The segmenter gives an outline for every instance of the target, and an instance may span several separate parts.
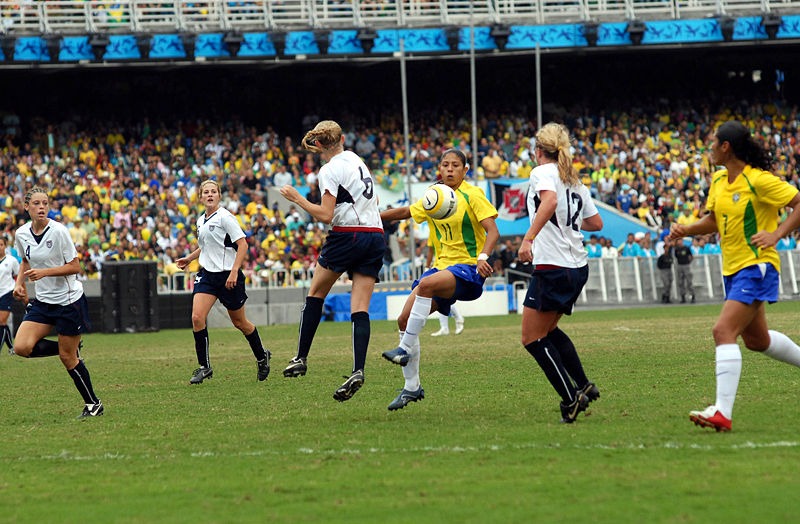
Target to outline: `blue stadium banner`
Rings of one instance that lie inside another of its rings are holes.
[[[399,51],[399,41],[401,37],[404,39],[405,52],[440,52],[449,50],[445,33],[443,29],[403,29],[399,30],[385,29],[377,30],[377,38],[375,38],[372,53],[391,53]]]
[[[506,49],[526,49],[535,48],[537,43],[543,48],[566,47],[578,47],[587,45],[582,24],[565,24],[561,25],[521,26],[512,26]]]
[[[357,30],[339,30],[331,32],[329,39],[329,43],[328,54],[343,54],[362,53],[363,49],[361,42],[357,39]]]
[[[147,58],[141,56],[137,43],[136,37],[132,35],[110,35],[108,44],[103,58],[106,60],[129,60],[143,58]]]
[[[490,50],[497,49],[497,46],[494,40],[491,36],[491,28],[487,27],[474,27],[474,41],[475,49],[479,51],[484,50]],[[470,47],[470,27],[460,28],[459,37],[458,49],[464,51],[469,51]]]
[[[627,22],[622,22],[620,23],[608,23],[600,24],[598,28],[598,37],[597,46],[612,46],[629,45],[632,43],[629,35],[627,31]]]
[[[286,35],[286,42],[285,55],[296,55],[319,54],[319,48],[314,39],[314,35],[312,31],[303,31],[301,32],[291,32]]]
[[[657,21],[646,22],[646,28],[642,40],[642,44],[658,44],[704,42],[715,42],[724,41],[718,20],[713,19],[687,20]]]
[[[50,61],[49,53],[44,40],[39,37],[21,37],[16,39],[15,43],[14,60],[19,61]]]
[[[782,23],[777,34],[777,38],[800,38],[800,15],[784,15],[782,18]]]
[[[276,56],[276,51],[274,45],[267,33],[243,33],[243,40],[237,57],[245,57]]]
[[[186,54],[179,34],[157,34],[153,36],[151,43],[150,58],[156,59],[185,58]]]
[[[197,35],[195,43],[195,57],[229,57],[230,54],[223,41],[223,33],[202,33]]]
[[[61,42],[61,47],[58,58],[61,61],[69,61],[92,60],[94,57],[90,44],[89,46],[89,36],[84,36],[80,37],[64,37]]]

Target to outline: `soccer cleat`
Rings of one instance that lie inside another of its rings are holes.
[[[457,335],[462,333],[464,329],[464,322],[463,320],[461,321],[456,321],[456,327],[455,334]]]
[[[562,416],[561,423],[573,423],[576,419],[579,413],[585,410],[588,405],[589,401],[588,397],[581,391],[578,391],[576,399],[572,403],[568,404],[560,403],[560,405]]]
[[[724,416],[713,404],[702,411],[690,411],[690,420],[697,426],[714,428],[718,432],[730,431],[732,426],[732,421]]]
[[[421,386],[417,391],[409,391],[405,389],[400,390],[400,394],[389,404],[388,409],[389,411],[402,409],[411,402],[415,402],[424,399],[424,391]]]
[[[211,379],[213,375],[213,370],[209,367],[200,367],[195,370],[189,382],[191,384],[198,384],[202,383],[206,379]]]
[[[431,336],[436,337],[440,336],[449,335],[449,329],[440,328],[439,330],[431,334]]]
[[[269,351],[265,351],[266,355],[264,359],[257,361],[257,377],[258,381],[262,381],[266,380],[270,372],[270,360],[271,354]]]
[[[406,366],[410,359],[411,355],[405,350],[401,347],[394,348],[396,349],[383,352],[382,355],[385,359],[393,363],[397,364],[401,366]]]
[[[307,367],[306,358],[295,357],[290,360],[289,365],[283,371],[284,377],[296,377],[305,375],[307,371]]]
[[[98,403],[94,404],[86,404],[81,414],[76,418],[83,418],[100,416],[104,414],[104,409],[101,401],[98,398]]]
[[[580,391],[588,398],[587,404],[593,401],[598,399],[600,396],[600,392],[596,385],[592,382],[588,382]]]
[[[344,377],[348,379],[337,389],[333,395],[334,399],[340,402],[348,400],[363,386],[364,380],[364,374],[363,370],[357,370],[349,377]]]

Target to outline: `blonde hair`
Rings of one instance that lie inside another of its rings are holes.
[[[216,186],[219,195],[221,195],[221,188],[219,184],[216,180],[211,179],[207,179],[200,184],[200,193],[202,193],[203,189],[204,186],[208,184],[212,184]]]
[[[47,196],[49,202],[49,196],[46,190],[39,186],[33,186],[25,195],[24,202],[27,206],[33,194],[38,193],[42,193]]]
[[[302,141],[302,147],[307,150],[316,153],[332,149],[339,145],[343,133],[339,124],[331,120],[325,120],[320,122],[311,130],[306,133]],[[319,141],[322,147],[318,147],[314,143],[315,140]]]
[[[566,186],[575,186],[581,182],[573,165],[573,159],[570,150],[570,137],[567,128],[563,125],[551,122],[541,128],[536,135],[536,147],[540,149],[547,157],[557,161],[559,177]]]

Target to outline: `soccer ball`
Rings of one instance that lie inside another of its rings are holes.
[[[449,218],[456,212],[458,201],[454,190],[448,186],[440,183],[429,187],[426,191],[422,199],[422,204],[428,216],[433,219],[442,220]]]

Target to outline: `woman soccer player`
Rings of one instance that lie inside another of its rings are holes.
[[[741,373],[742,359],[736,337],[741,336],[746,347],[777,360],[800,367],[800,348],[784,334],[767,328],[764,302],[774,303],[778,299],[780,260],[775,247],[779,239],[795,230],[800,224],[800,194],[797,189],[767,171],[770,166],[769,154],[756,143],[744,125],[733,120],[719,125],[711,147],[712,162],[726,168],[714,173],[706,205],[708,214],[692,225],[673,224],[669,238],[674,241],[689,235],[702,235],[716,232],[720,234],[726,297],[721,313],[712,331],[716,348],[716,403],[704,410],[690,412],[690,420],[700,426],[713,428],[717,431],[730,431],[732,411]],[[792,212],[781,224],[777,224],[779,210],[786,206],[792,207]]]
[[[573,166],[568,130],[562,125],[550,123],[541,128],[536,135],[535,157],[538,164],[531,173],[527,203],[531,225],[524,237],[519,252],[520,262],[532,262],[534,269],[524,303],[522,322],[522,344],[535,359],[562,400],[560,405],[563,423],[572,423],[589,402],[599,397],[599,390],[585,375],[580,359],[571,340],[557,325],[563,313],[569,315],[588,278],[588,258],[580,230],[599,231],[602,227],[602,221],[587,189],[581,182]]]
[[[44,189],[35,186],[25,194],[24,205],[32,220],[20,227],[15,233],[15,247],[23,258],[13,293],[14,299],[27,300],[25,281],[29,280],[35,283],[35,299],[30,302],[25,316],[17,332],[14,347],[16,354],[24,358],[59,356],[83,398],[85,406],[79,418],[99,416],[104,412],[103,404],[94,392],[89,373],[79,355],[81,336],[89,331],[87,303],[82,286],[75,276],[81,271],[77,251],[66,228],[61,224],[48,218],[49,204],[48,196]],[[54,326],[58,335],[58,342],[45,339]]]
[[[5,343],[8,347],[9,354],[14,354],[12,332],[7,324],[10,312],[12,308],[13,294],[15,286],[15,280],[19,273],[19,262],[12,256],[6,253],[7,244],[5,236],[0,235],[0,352]]]
[[[205,212],[198,217],[197,226],[198,248],[189,255],[176,260],[176,265],[182,270],[192,261],[198,258],[201,269],[194,279],[192,320],[196,354],[200,367],[194,371],[189,384],[199,384],[213,375],[209,354],[209,340],[206,319],[217,298],[227,310],[233,325],[244,334],[257,361],[257,380],[264,381],[270,373],[270,352],[264,349],[256,327],[246,318],[244,307],[247,297],[244,287],[245,278],[241,268],[247,249],[245,235],[236,219],[227,209],[220,207],[221,192],[218,183],[213,180],[205,180],[200,187],[200,201],[205,207]]]
[[[420,344],[419,335],[429,315],[436,311],[448,316],[451,307],[457,300],[466,301],[475,300],[481,296],[485,279],[494,272],[487,261],[500,235],[495,223],[497,211],[486,198],[482,190],[464,181],[468,168],[465,155],[460,150],[450,149],[442,155],[439,166],[442,182],[454,190],[458,200],[457,211],[450,217],[443,220],[431,220],[419,200],[411,206],[386,210],[380,215],[383,220],[399,220],[412,218],[418,223],[429,220],[433,223],[430,234],[436,236],[440,249],[436,250],[436,264],[412,284],[412,291],[398,319],[401,338],[399,347],[383,353],[384,358],[403,367],[405,383],[401,392],[388,407],[389,411],[401,409],[411,402],[423,399],[424,393],[419,377]]]
[[[302,144],[306,150],[319,153],[326,164],[319,170],[318,183],[322,195],[321,204],[313,204],[299,194],[294,187],[287,185],[279,190],[285,198],[301,207],[316,220],[333,226],[321,250],[301,315],[297,353],[283,373],[286,378],[306,375],[308,354],[321,317],[324,301],[332,286],[345,270],[352,281],[351,306],[353,365],[351,375],[334,393],[333,398],[341,402],[349,399],[363,386],[366,355],[370,336],[369,307],[370,299],[381,268],[385,249],[384,235],[371,176],[367,167],[355,153],[344,150],[344,136],[340,127],[335,121],[320,121],[303,139]]]

